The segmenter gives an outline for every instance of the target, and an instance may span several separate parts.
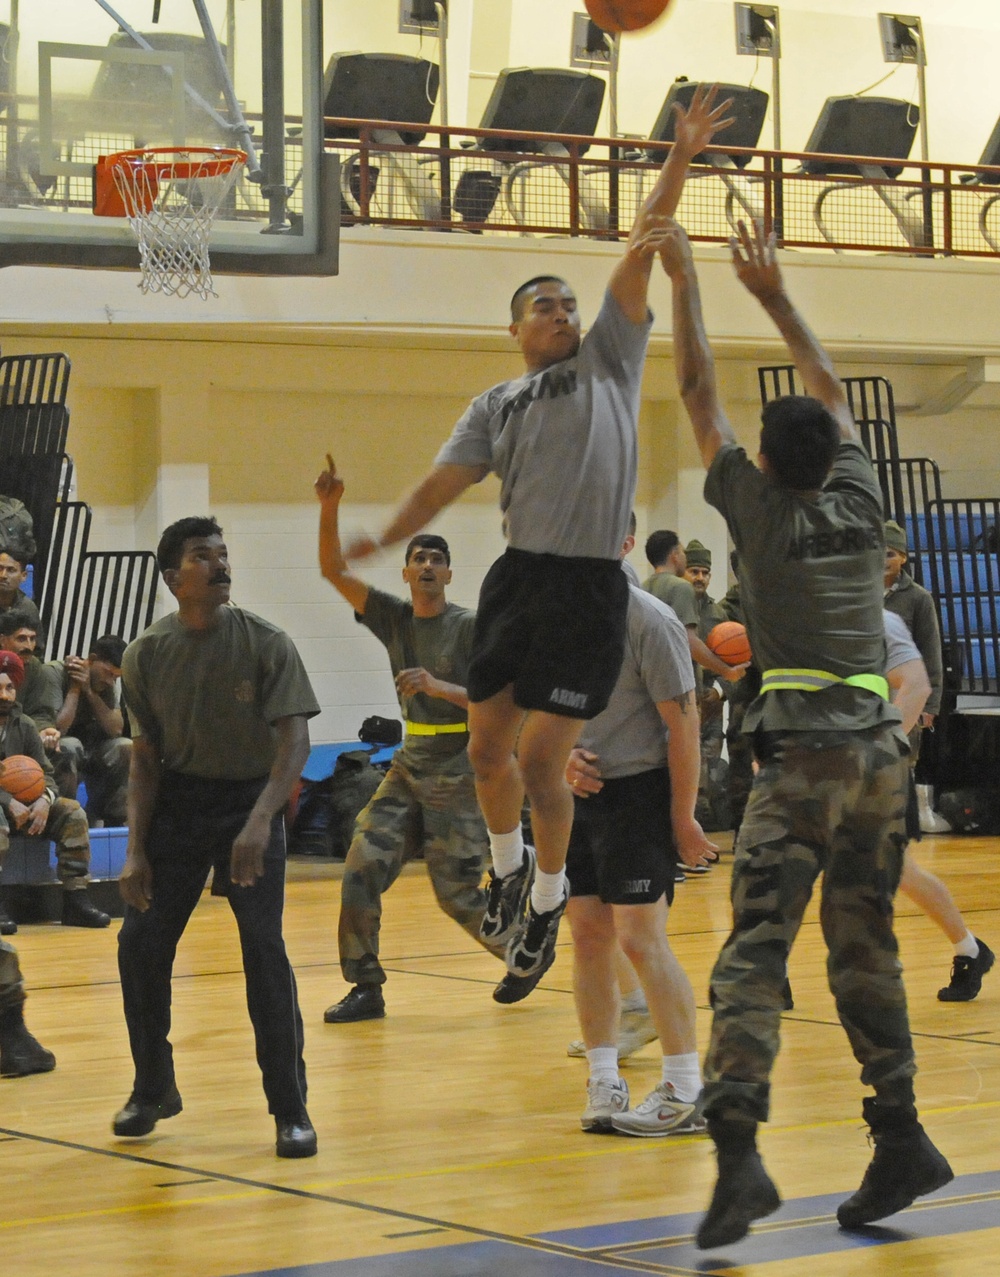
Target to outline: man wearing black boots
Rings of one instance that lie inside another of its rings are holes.
[[[302,1022],[294,977],[282,936],[286,847],[282,813],[309,754],[308,719],[320,711],[300,658],[289,637],[269,622],[229,604],[231,582],[227,549],[219,525],[211,518],[187,518],[166,528],[157,550],[158,566],[179,608],[155,623],[126,650],[121,673],[134,734],[128,797],[129,839],[120,886],[127,907],[119,938],[119,970],[135,1074],[133,1093],[112,1121],[115,1136],[143,1136],[182,1110],[169,1038],[172,966],[178,942],[213,868],[215,893],[226,895],[239,929],[247,998],[268,1107],[276,1122],[276,1155],[287,1158],[314,1156],[318,1141],[307,1112]]]
[[[751,646],[762,673],[762,694],[747,710],[744,731],[753,732],[759,763],[735,851],[732,884],[733,925],[710,980],[716,1008],[705,1066],[704,1110],[718,1156],[718,1182],[695,1239],[699,1248],[714,1249],[741,1240],[753,1221],[776,1211],[781,1201],[756,1148],[757,1126],[769,1116],[771,1070],[777,1053],[786,961],[816,881],[822,875],[820,919],[829,952],[827,977],[865,1085],[875,1090],[862,1104],[876,1150],[860,1187],[836,1212],[841,1227],[858,1228],[893,1214],[951,1181],[952,1171],[918,1122],[913,1085],[915,1062],[892,918],[907,839],[908,747],[899,712],[888,700],[882,594],[884,554],[882,498],[870,459],[861,445],[843,385],[784,290],[773,240],[742,226],[732,254],[736,276],[779,328],[807,393],[786,396],[765,405],[757,466],[738,445],[721,403],[701,314],[697,277],[688,240],[679,226],[660,254],[673,288],[675,371],[707,474],[705,497],[725,518],[739,558],[741,591]]]
[[[26,996],[16,950],[6,942],[0,940],[0,1077],[18,1077],[51,1071],[55,1066],[55,1057],[34,1038],[25,1025],[23,1011]]]
[[[58,874],[63,888],[62,925],[104,929],[110,922],[110,916],[97,908],[89,899],[86,891],[90,858],[90,846],[86,814],[75,800],[56,796],[52,768],[38,732],[32,720],[23,715],[15,696],[24,679],[24,665],[17,653],[0,649],[0,760],[23,754],[35,760],[44,771],[46,787],[42,794],[30,803],[22,803],[0,787],[0,864],[9,850],[9,837],[12,832],[51,838],[56,844]],[[0,910],[0,934],[13,934],[17,929],[15,923]]]

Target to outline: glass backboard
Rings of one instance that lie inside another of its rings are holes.
[[[0,266],[21,263],[136,267],[135,240],[125,218],[93,215],[93,168],[100,156],[136,148],[182,146],[238,148],[247,152],[248,164],[219,213],[211,235],[212,270],[217,272],[336,274],[339,207],[337,159],[324,156],[321,108],[322,44],[321,0],[32,0],[27,4],[9,0],[8,22],[0,21]]]

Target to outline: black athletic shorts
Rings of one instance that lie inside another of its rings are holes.
[[[540,710],[582,720],[592,719],[605,708],[616,683],[623,659],[629,583],[619,561],[537,554],[510,548],[490,569],[482,585],[475,625],[472,658],[467,679],[469,701],[484,702],[512,684],[515,704],[524,709]]]
[[[599,794],[574,798],[574,819],[565,867],[572,896],[598,896],[604,904],[653,904],[665,893],[668,905],[673,903],[676,856],[672,835],[669,774],[665,767],[606,782]]]

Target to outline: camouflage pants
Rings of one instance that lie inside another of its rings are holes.
[[[0,1015],[21,1005],[25,999],[24,987],[16,950],[5,941],[0,940]]]
[[[75,798],[81,777],[87,786],[87,812],[91,819],[101,818],[108,826],[124,826],[127,822],[127,789],[131,752],[131,740],[121,737],[108,739],[88,748],[79,740],[73,737],[62,737],[59,752],[51,757],[59,792],[64,797]]]
[[[711,981],[715,1010],[705,1070],[705,1109],[715,1117],[766,1120],[769,1106],[769,1077],[777,1051],[786,961],[817,878],[822,873],[820,920],[828,950],[827,973],[839,1016],[861,1068],[861,1078],[886,1104],[912,1102],[912,1078],[916,1070],[893,924],[893,896],[899,880],[906,843],[905,820],[909,768],[897,737],[886,727],[854,734],[801,733],[765,738],[764,757],[749,800],[737,846],[732,879],[733,929],[717,959]]]
[[[467,773],[452,775],[436,772],[418,776],[396,759],[367,807],[360,813],[345,864],[338,934],[341,967],[345,980],[352,984],[383,984],[387,978],[378,960],[382,894],[393,884],[406,860],[421,849],[438,904],[477,942],[487,896],[481,884],[489,856],[487,831],[476,800],[473,776]],[[503,950],[491,950],[502,958]]]
[[[78,802],[66,798],[57,798],[50,808],[48,819],[42,835],[56,843],[57,874],[65,889],[84,888],[89,878],[90,852],[89,834],[86,814]],[[9,848],[9,839],[12,822],[4,811],[0,809],[0,866]]]
[[[705,828],[712,827],[704,822],[710,819],[715,806],[712,784],[711,765],[721,757],[723,738],[723,699],[705,692],[699,699],[700,731],[700,762],[699,783],[695,816]]]

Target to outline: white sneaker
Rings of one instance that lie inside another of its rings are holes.
[[[617,1047],[619,1063],[628,1058],[648,1043],[656,1040],[657,1034],[648,1010],[644,1008],[639,1010],[624,1010],[621,1015]],[[567,1055],[574,1058],[584,1058],[586,1054],[585,1042],[581,1039],[570,1041],[567,1047]]]
[[[660,1137],[669,1135],[698,1133],[706,1131],[706,1122],[701,1113],[700,1098],[693,1103],[680,1101],[671,1082],[661,1082],[635,1109],[614,1114],[610,1120],[614,1131],[624,1134],[643,1137]]]
[[[588,1082],[588,1105],[581,1118],[582,1129],[587,1132],[612,1133],[614,1116],[627,1112],[629,1103],[629,1092],[626,1082],[619,1077],[613,1080],[604,1078]]]

